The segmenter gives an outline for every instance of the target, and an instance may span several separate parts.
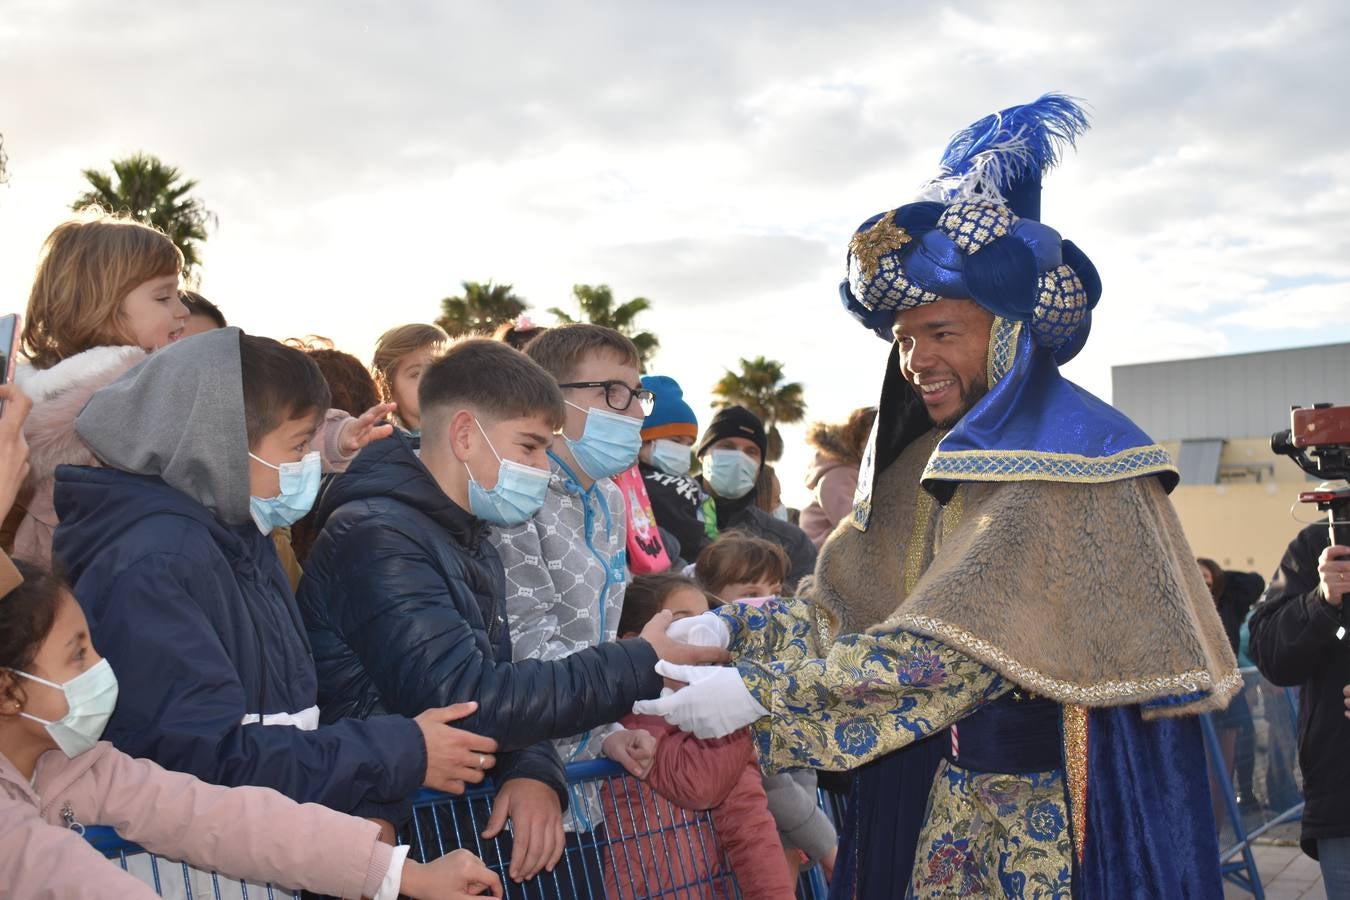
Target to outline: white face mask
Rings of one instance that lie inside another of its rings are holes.
[[[42,724],[58,746],[68,757],[73,758],[93,748],[101,736],[116,705],[118,694],[118,681],[106,657],[86,671],[61,685],[17,670],[11,670],[17,675],[63,692],[68,706],[68,712],[59,720],[48,721],[24,712],[19,715]]]

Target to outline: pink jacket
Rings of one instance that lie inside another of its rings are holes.
[[[25,513],[16,530],[13,557],[46,565],[50,564],[53,535],[58,523],[53,501],[55,470],[60,465],[97,466],[99,462],[75,431],[74,421],[92,396],[146,358],[146,352],[136,347],[96,347],[68,358],[47,370],[37,370],[26,364],[16,368],[15,382],[33,399],[33,407],[23,429],[30,448],[30,472],[15,504]],[[342,410],[329,410],[315,445],[321,452],[325,472],[344,472],[354,456],[343,455],[340,445],[341,429],[351,417]]]
[[[670,826],[685,820],[684,810],[710,810],[714,830],[729,859],[744,900],[781,900],[795,895],[776,825],[770,814],[748,729],[720,739],[698,739],[656,716],[630,715],[621,720],[625,728],[646,730],[657,739],[656,759],[644,782],[630,778],[610,780],[603,794],[607,839],[613,843],[613,862],[605,871],[606,896],[616,898],[643,896],[676,897],[685,900],[727,896],[720,886],[707,883],[716,850],[709,835]],[[676,885],[694,885],[676,891]]]
[[[297,804],[271,789],[251,787],[223,788],[163,769],[149,761],[130,757],[103,742],[72,760],[53,750],[39,758],[33,786],[0,754],[0,897],[129,900],[158,897],[153,889],[105,858],[70,827],[72,823],[113,826],[120,835],[154,853],[252,881],[292,886],[346,898],[373,897],[389,868],[393,848],[379,841],[376,824],[313,804]]]
[[[817,451],[814,462],[807,475],[806,486],[812,490],[812,502],[801,511],[800,526],[818,549],[838,523],[850,515],[858,480],[858,466],[822,451]]]

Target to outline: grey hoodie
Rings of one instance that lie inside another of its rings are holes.
[[[233,526],[251,521],[249,468],[238,327],[210,331],[176,342],[155,353],[93,396],[75,420],[75,431],[102,462],[111,467],[136,474],[156,476],[210,510],[220,521]]]

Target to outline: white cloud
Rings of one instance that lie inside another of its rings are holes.
[[[657,365],[680,378],[701,413],[710,384],[740,356],[774,355],[806,386],[811,417],[837,418],[874,399],[887,348],[841,313],[836,290],[848,235],[866,216],[907,201],[933,171],[947,135],[989,111],[1057,89],[1086,98],[1096,125],[1046,184],[1045,219],[1092,256],[1106,284],[1091,343],[1067,374],[1098,392],[1108,392],[1110,364],[1350,338],[1349,131],[1337,76],[1350,44],[1350,8],[1330,0],[1272,6],[1257,1],[1096,5],[982,3],[924,7],[876,1],[841,6],[736,2],[642,5],[605,0],[564,5],[325,2],[214,4],[9,0],[0,19],[0,126],[10,158],[11,184],[0,191],[0,284],[21,308],[39,244],[80,188],[80,169],[144,148],[200,180],[200,195],[221,219],[205,250],[205,289],[242,326],[271,335],[325,332],[363,357],[386,326],[436,315],[437,301],[467,279],[509,281],[538,308],[566,304],[574,282],[610,282],[618,297],[648,296],[656,306],[646,323],[663,338]],[[781,468],[788,498],[799,502],[806,449],[794,447]]]

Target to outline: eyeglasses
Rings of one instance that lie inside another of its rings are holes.
[[[606,405],[617,412],[627,412],[635,397],[645,417],[651,414],[654,407],[655,398],[653,392],[644,388],[634,389],[624,382],[617,380],[569,383],[561,384],[560,388],[600,388],[604,389]]]

